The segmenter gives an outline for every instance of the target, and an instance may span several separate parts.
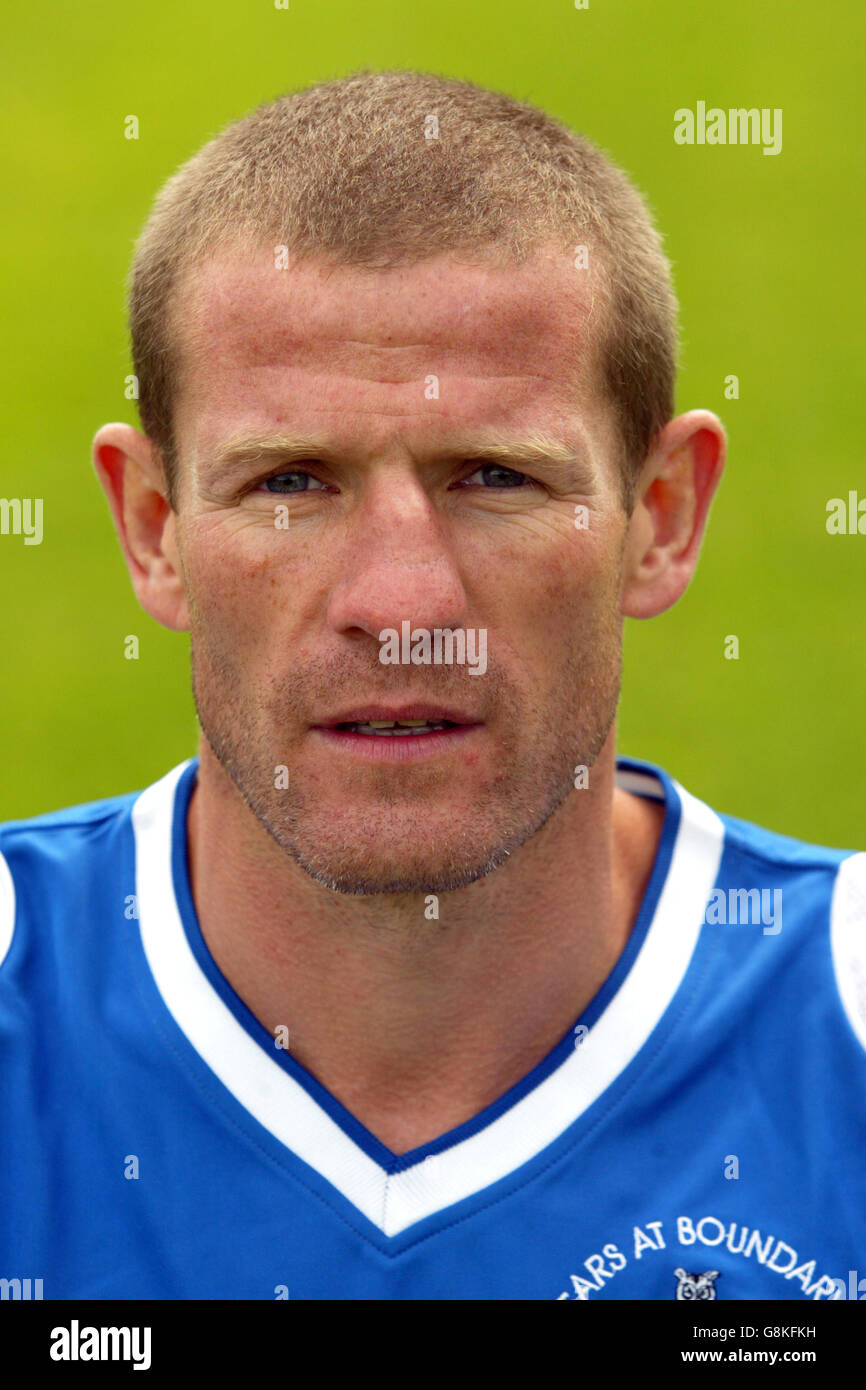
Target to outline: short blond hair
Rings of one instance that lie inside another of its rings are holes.
[[[598,377],[617,418],[623,500],[630,508],[636,476],[658,432],[673,417],[677,340],[677,307],[667,260],[646,202],[621,170],[593,144],[538,108],[466,81],[414,71],[363,71],[279,97],[232,123],[182,166],[164,185],[136,244],[129,284],[130,329],[142,427],[160,451],[171,505],[176,506],[178,463],[171,421],[180,377],[175,323],[187,271],[217,249],[241,243],[285,245],[292,256],[381,269],[451,251],[523,262],[544,242],[556,242],[572,257],[578,245],[588,246],[602,291],[596,346]]]

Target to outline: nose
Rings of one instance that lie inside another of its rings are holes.
[[[367,634],[378,641],[383,628],[401,629],[401,623],[408,620],[414,627],[465,627],[469,603],[459,571],[449,528],[415,473],[393,466],[366,480],[363,494],[348,521],[338,563],[341,574],[330,595],[327,618],[332,629],[347,637]]]

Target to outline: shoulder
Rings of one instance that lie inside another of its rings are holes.
[[[140,792],[131,792],[65,808],[33,817],[0,823],[0,973],[11,960],[14,950],[27,950],[37,929],[47,936],[55,923],[74,914],[77,920],[93,917],[94,903],[101,891],[107,891],[109,869],[118,868],[130,846],[130,812]]]
[[[836,874],[843,861],[857,854],[852,848],[838,848],[810,842],[782,834],[748,821],[720,812],[716,812],[724,829],[726,846],[730,852],[739,854],[783,873],[811,872]]]
[[[723,830],[723,851],[717,888],[732,891],[771,893],[777,901],[780,919],[783,911],[791,932],[797,929],[811,933],[832,926],[840,912],[848,913],[848,901],[862,890],[866,854],[850,848],[839,848],[803,841],[722,813],[719,820]]]
[[[862,1046],[866,1050],[866,853],[859,852],[846,857],[840,865],[836,878],[831,906],[831,944],[834,970],[843,1006],[849,1021]]]
[[[760,958],[762,937],[769,936],[777,941],[772,948],[779,972],[783,970],[805,999],[835,998],[831,1013],[845,1018],[844,1031],[854,1034],[861,1049],[866,1049],[866,852],[811,843],[787,836],[732,816],[716,813],[723,829],[724,845],[717,879],[707,915],[708,923],[761,925],[761,931],[751,933],[752,948]]]

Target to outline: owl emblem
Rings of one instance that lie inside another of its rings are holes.
[[[715,1285],[715,1281],[719,1276],[719,1271],[708,1271],[700,1274],[688,1272],[681,1268],[676,1268],[673,1275],[678,1281],[675,1297],[679,1300],[714,1300],[717,1296]]]

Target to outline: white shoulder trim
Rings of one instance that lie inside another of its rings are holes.
[[[16,897],[14,884],[8,864],[4,856],[0,853],[0,964],[1,966],[10,948],[14,932],[16,909]]]
[[[862,1046],[866,1049],[866,853],[856,853],[844,860],[839,868],[834,888],[831,909],[831,948],[837,985],[844,1010]]]
[[[628,792],[661,802],[665,800],[664,790],[657,778],[650,772],[629,769],[617,766],[615,773],[615,782],[617,787]]]

